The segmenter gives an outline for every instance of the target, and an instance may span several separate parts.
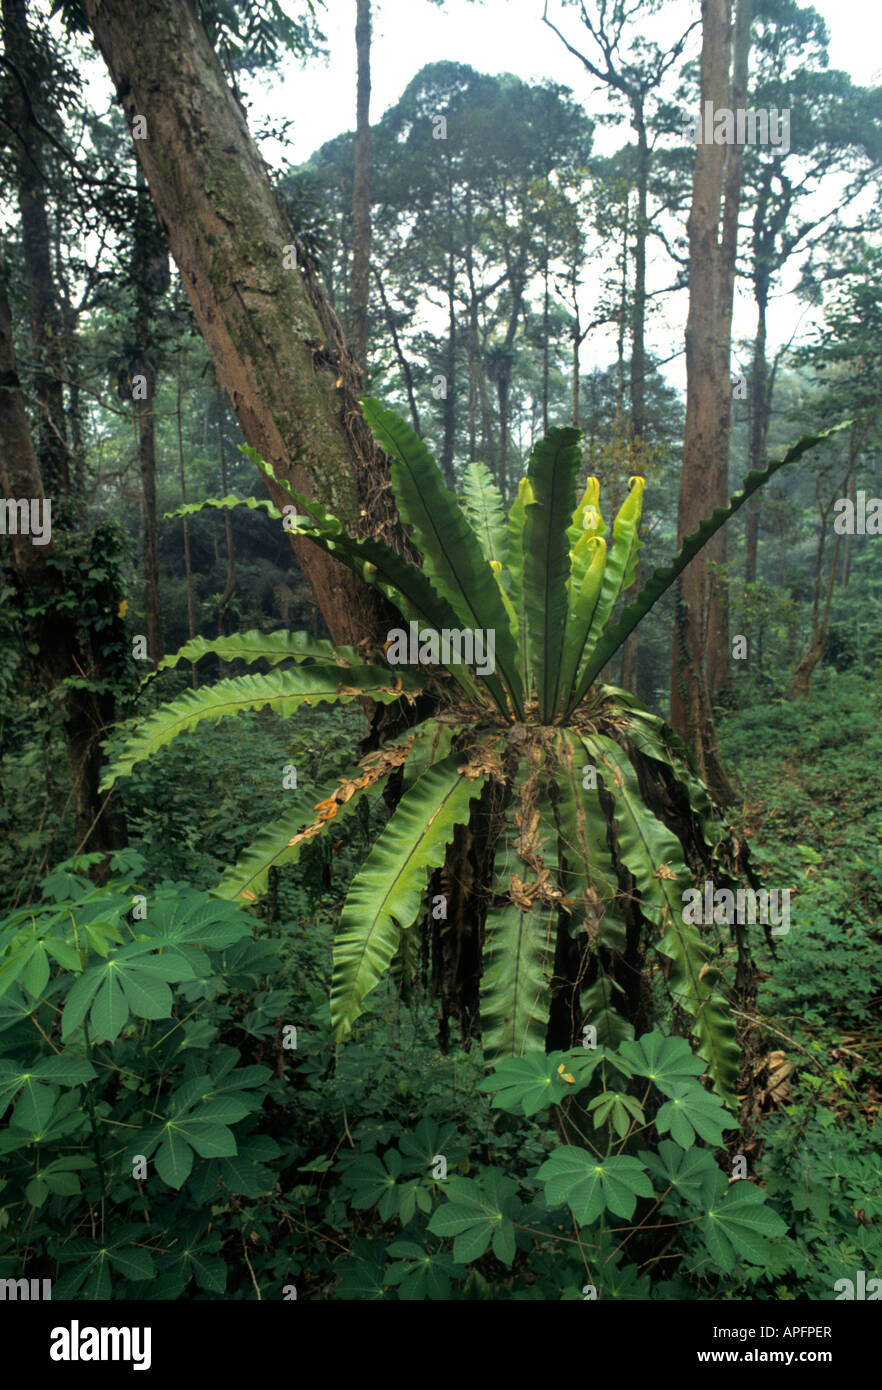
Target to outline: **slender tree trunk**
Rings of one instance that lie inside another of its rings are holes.
[[[191,641],[196,635],[193,583],[189,527],[189,519],[186,515],[182,518],[183,526],[183,542],[186,583],[188,623],[188,633]],[[183,394],[182,365],[180,352],[177,359],[177,394],[176,411],[180,481],[182,506],[187,504],[187,497],[184,458],[182,414]],[[199,689],[198,667],[196,662],[191,662],[191,685],[194,690]]]
[[[637,135],[636,203],[634,233],[634,282],[631,315],[630,412],[632,437],[636,440],[642,439],[645,433],[645,385],[646,247],[648,228],[648,191],[650,158],[642,98],[632,100],[632,115]]]
[[[219,637],[225,636],[225,613],[233,594],[235,582],[235,559],[230,510],[224,510],[225,536],[225,548],[227,565],[225,586],[218,603],[216,612],[217,632]],[[218,391],[217,400],[218,441],[221,476],[221,495],[226,497],[228,485],[225,448],[224,441],[224,422],[223,395]],[[228,674],[229,668],[226,662],[219,660],[219,669],[222,677]]]
[[[156,374],[154,319],[157,300],[169,285],[167,250],[161,245],[142,172],[138,170],[134,241],[133,269],[136,309],[134,326],[137,355],[131,370],[138,431],[138,447],[142,494],[143,542],[145,581],[145,605],[149,656],[155,667],[163,658],[164,654],[159,576],[156,483],[155,398]]]
[[[403,554],[414,555],[391,502],[386,464],[357,408],[360,380],[335,317],[270,185],[265,168],[192,5],[186,0],[159,0],[133,7],[128,0],[84,0],[84,10],[115,84],[158,215],[215,366],[218,380],[230,399],[246,439],[285,482],[319,500],[353,531],[381,536]],[[384,602],[343,567],[291,531],[296,558],[312,588],[333,638],[343,644],[376,639],[387,621]],[[269,492],[280,508],[289,499],[270,481]]]
[[[452,247],[448,252],[447,284],[446,289],[448,304],[448,333],[445,360],[443,410],[443,439],[440,463],[441,470],[448,488],[455,490],[454,460],[456,420],[456,395],[454,383],[456,356],[455,258]]]
[[[395,353],[405,386],[414,432],[420,434],[420,418],[416,400],[412,373],[410,363],[402,347],[397,328],[395,312],[389,302],[385,290],[382,277],[378,270],[374,270],[374,276],[379,290],[387,325],[392,339]]]
[[[371,0],[356,0],[357,100],[357,119],[354,152],[353,217],[353,250],[351,284],[352,352],[359,366],[365,370],[367,355],[371,223],[370,219],[371,137],[369,113],[371,84],[370,61],[371,35]]]
[[[755,293],[757,305],[757,327],[754,341],[750,385],[750,420],[749,467],[751,471],[760,468],[765,460],[770,401],[768,391],[768,366],[766,354],[766,317],[768,290],[768,281],[766,277],[756,282]],[[756,492],[748,503],[745,556],[745,581],[749,584],[755,583],[757,576],[758,542],[761,492]]]
[[[718,398],[717,434],[712,460],[715,505],[725,505],[729,495],[729,452],[732,396],[730,371],[731,335],[736,267],[739,213],[743,176],[743,147],[735,144],[725,148],[722,216],[718,263],[720,280],[718,293],[717,360],[716,366]],[[728,685],[730,678],[730,655],[728,582],[725,571],[728,550],[727,531],[724,527],[709,544],[708,560],[714,565],[709,583],[707,669],[708,692],[711,699]],[[732,67],[728,107],[734,112],[746,109],[749,55],[753,7],[753,0],[734,0],[734,23],[730,19]],[[731,0],[728,13],[733,13]]]

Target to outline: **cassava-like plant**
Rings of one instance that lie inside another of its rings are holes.
[[[105,787],[196,723],[266,706],[285,716],[310,703],[369,699],[404,706],[403,732],[362,758],[350,776],[320,788],[303,789],[281,817],[263,830],[215,890],[225,898],[252,903],[266,890],[270,869],[294,862],[303,848],[395,777],[399,799],[345,897],[334,946],[330,1020],[338,1041],[348,1033],[377,983],[424,922],[433,946],[433,978],[444,1008],[469,1028],[477,1015],[486,1060],[572,1044],[586,1025],[611,1045],[648,1027],[666,995],[673,1027],[690,1032],[718,1092],[732,1103],[739,1071],[734,1019],[717,962],[721,944],[682,919],[683,892],[701,872],[731,883],[745,871],[743,856],[673,733],[632,696],[601,681],[606,663],[708,539],[772,474],[818,441],[809,438],[745,481],[743,489],[687,539],[671,566],[656,571],[616,621],[616,607],[635,574],[644,479],[634,478],[609,531],[601,514],[598,481],[591,477],[579,499],[580,432],[556,427],[536,446],[507,517],[488,469],[476,462],[466,467],[462,504],[449,491],[426,447],[405,423],[375,400],[365,399],[362,410],[389,459],[393,495],[424,561],[419,570],[378,539],[352,537],[323,508],[292,491],[298,531],[384,593],[404,625],[362,652],[287,630],[190,641],[159,668],[214,652],[223,660],[266,661],[274,670],[188,691],[154,711],[127,740],[105,778]],[[205,505],[238,505],[231,497]]]

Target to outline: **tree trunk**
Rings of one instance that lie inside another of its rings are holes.
[[[645,374],[646,248],[648,226],[647,211],[650,156],[642,101],[642,97],[632,100],[632,119],[637,132],[636,206],[634,236],[634,284],[631,317],[630,413],[632,435],[635,440],[641,440],[645,432]]]
[[[386,464],[357,408],[359,379],[336,318],[274,192],[239,108],[189,0],[155,0],[148,6],[133,6],[126,0],[84,0],[84,8],[135,137],[135,151],[221,384],[228,395],[247,442],[295,489],[317,498],[351,530],[382,537],[402,554],[414,555],[391,502]],[[375,639],[383,625],[383,601],[334,560],[291,532],[296,558],[310,584],[334,641],[348,645]],[[280,487],[268,481],[269,492],[280,508],[290,500]]]
[[[755,281],[755,295],[757,306],[757,328],[754,341],[750,386],[750,416],[749,471],[762,468],[765,458],[770,402],[768,396],[768,365],[766,355],[766,316],[768,293],[768,276]],[[749,499],[746,535],[745,562],[745,581],[749,584],[755,583],[757,576],[758,542],[761,492],[757,492]]]
[[[678,512],[678,541],[696,530],[699,524],[725,498],[731,393],[728,370],[738,197],[740,186],[740,151],[735,168],[725,164],[737,149],[700,141],[696,147],[692,204],[688,226],[690,257],[690,291],[686,338],[687,390],[686,423]],[[722,627],[719,598],[711,614],[708,598],[708,554],[706,549],[689,564],[680,581],[671,678],[671,722],[693,752],[700,774],[722,804],[733,801],[734,790],[718,758],[705,655],[710,641],[720,644]],[[731,107],[729,72],[732,0],[702,0],[701,112],[709,101],[715,110]],[[749,32],[749,10],[739,1],[738,33],[741,44],[734,88],[740,83],[744,31]],[[719,673],[719,651],[715,652],[714,669]]]
[[[725,506],[729,495],[729,451],[732,397],[730,371],[731,335],[743,166],[743,148],[735,144],[725,148],[722,221],[719,251],[719,287],[716,367],[719,399],[716,440],[712,458],[715,505]],[[707,679],[709,696],[713,698],[728,686],[730,678],[730,656],[728,582],[725,572],[728,550],[727,531],[724,527],[709,543],[708,559],[715,567],[711,572],[708,599]],[[737,0],[731,32],[732,73],[728,106],[733,112],[746,109],[748,70],[753,0]]]
[[[353,250],[351,285],[352,353],[361,370],[366,368],[368,322],[371,224],[370,220],[371,136],[369,114],[371,82],[370,65],[371,31],[371,15],[370,0],[356,0],[357,100],[357,118],[354,151],[353,212]]]
[[[51,242],[43,173],[43,141],[32,97],[41,88],[40,61],[34,51],[28,24],[25,0],[2,0],[4,55],[6,63],[8,107],[16,137],[13,143],[21,224],[21,234],[35,370],[37,452],[42,478],[56,504],[56,521],[61,521],[70,487],[70,465],[63,391],[63,333],[56,286],[51,263]]]
[[[76,852],[110,850],[125,845],[125,827],[120,813],[98,794],[101,766],[100,742],[116,718],[113,686],[128,658],[119,613],[111,607],[116,598],[112,576],[102,591],[90,584],[81,591],[78,586],[79,577],[88,573],[97,537],[84,550],[77,565],[56,564],[58,553],[51,531],[45,544],[36,545],[31,537],[18,533],[12,536],[12,564],[9,569],[19,603],[32,609],[26,623],[26,649],[38,692],[55,690],[69,677],[78,681],[63,688],[63,729],[74,785]],[[0,487],[7,498],[25,499],[44,508],[46,504],[43,482],[22,398],[17,369],[4,269],[0,262]],[[97,606],[107,614],[99,630],[92,625],[85,634],[79,625],[82,613]],[[103,558],[96,554],[93,562],[97,568]]]
[[[159,236],[142,173],[138,169],[133,264],[136,309],[134,329],[136,346],[136,359],[131,368],[132,379],[138,378],[133,395],[136,407],[142,492],[143,542],[145,581],[145,606],[149,656],[155,667],[164,657],[159,576],[156,493],[155,395],[156,373],[154,324],[156,304],[169,286],[167,251]]]
[[[217,606],[216,618],[218,638],[225,636],[225,613],[233,594],[235,582],[235,560],[230,510],[225,510],[224,514],[226,559],[227,567],[225,585]],[[224,420],[223,399],[222,394],[218,391],[217,402],[218,436],[219,455],[221,471],[221,496],[227,496],[227,474],[225,448],[223,434]],[[229,665],[219,658],[219,672],[222,678],[229,674]]]
[[[456,347],[455,259],[452,247],[448,253],[447,286],[448,314],[448,333],[445,359],[443,407],[443,437],[440,466],[446,484],[452,491],[455,487],[454,459],[456,420],[456,395],[454,386]]]
[[[185,515],[182,519],[187,601],[188,625],[188,634],[191,641],[196,635],[193,583],[189,529],[189,518]],[[182,505],[187,505],[187,498],[184,460],[182,414],[183,390],[181,357],[179,353],[177,363],[177,400],[176,411],[181,499]],[[197,662],[191,662],[191,684],[194,691],[199,689]]]

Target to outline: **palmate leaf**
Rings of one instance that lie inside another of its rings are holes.
[[[634,1157],[613,1155],[600,1160],[582,1147],[568,1145],[555,1149],[537,1171],[537,1177],[545,1183],[545,1198],[549,1208],[567,1203],[580,1226],[590,1225],[607,1209],[615,1215],[630,1221],[634,1214],[638,1197],[652,1197],[652,1187],[644,1164]]]
[[[445,1189],[445,1203],[436,1210],[428,1224],[429,1231],[441,1237],[454,1237],[453,1256],[455,1261],[465,1265],[479,1259],[490,1245],[495,1256],[504,1264],[511,1265],[516,1251],[516,1242],[512,1218],[516,1210],[517,1182],[492,1167],[482,1171],[480,1182],[468,1178],[456,1177],[449,1179]]]
[[[532,1052],[517,1058],[503,1058],[496,1066],[493,1073],[477,1083],[477,1090],[494,1095],[491,1107],[531,1117],[553,1104],[558,1104],[568,1096],[587,1083],[595,1067],[604,1055],[603,1048],[575,1051]],[[564,1080],[565,1076],[573,1077],[572,1081]]]
[[[686,1039],[679,1037],[668,1037],[657,1031],[653,1031],[620,1046],[619,1052],[635,1075],[646,1077],[666,1096],[674,1095],[678,1087],[690,1083],[706,1069],[702,1061],[695,1056]]]
[[[283,717],[289,715],[304,704],[350,702],[364,695],[385,704],[400,698],[403,689],[420,690],[422,682],[418,673],[391,670],[376,666],[364,666],[342,669],[338,666],[313,665],[264,674],[236,677],[196,691],[189,689],[151,714],[128,739],[102,780],[101,789],[111,788],[120,777],[130,774],[134,765],[205,720],[215,722],[247,710],[268,707]]]
[[[625,609],[619,621],[598,642],[590,656],[571,709],[576,707],[595,678],[637,625],[682,572],[687,565],[729,518],[736,513],[753,494],[779,470],[840,430],[849,428],[852,422],[846,421],[816,435],[802,437],[781,459],[769,463],[765,469],[749,472],[740,490],[731,497],[727,506],[715,509],[711,517],[703,521],[696,532],[686,538],[671,565],[656,569],[641,590],[634,602]]]
[[[22,1125],[26,1116],[43,1121],[51,1113],[57,1094],[57,1085],[75,1086],[94,1079],[96,1073],[90,1061],[70,1051],[48,1057],[24,1067],[6,1059],[0,1059],[0,1117],[4,1114],[14,1098],[23,1090],[32,1097],[29,1109],[21,1109],[19,1121]],[[16,1111],[17,1117],[25,1097],[20,1097]],[[45,1092],[45,1100],[39,1101],[36,1091]]]
[[[693,1030],[699,1040],[698,1054],[707,1062],[716,1090],[733,1105],[739,1058],[734,1023],[726,1003],[714,990],[717,973],[711,966],[697,929],[682,920],[682,891],[691,883],[679,839],[644,806],[633,765],[615,742],[604,735],[585,735],[581,737],[614,803],[614,817],[621,858],[634,877],[643,900],[643,911],[664,928],[664,937],[655,947],[672,961],[669,984],[674,1000],[695,1019]]]
[[[719,1174],[718,1194],[710,1204],[700,1227],[711,1257],[723,1272],[728,1273],[733,1269],[737,1258],[744,1258],[761,1265],[766,1262],[769,1240],[779,1239],[787,1233],[786,1223],[766,1204],[766,1192],[745,1179],[726,1185],[725,1175]]]
[[[471,800],[480,794],[488,773],[475,774],[467,765],[466,754],[455,753],[426,771],[402,798],[352,884],[344,904],[334,944],[331,995],[331,1022],[335,1040],[341,1040],[361,1012],[364,997],[376,986],[394,956],[401,930],[410,926],[418,912],[425,887],[427,870],[441,865],[455,826],[468,820]]]
[[[656,1128],[660,1134],[669,1131],[675,1142],[685,1149],[692,1148],[696,1135],[714,1147],[721,1145],[723,1129],[738,1128],[737,1124],[726,1111],[720,1098],[704,1089],[699,1083],[692,1079],[687,1082],[669,1084],[665,1093],[671,1097],[661,1107],[655,1119]]]
[[[506,537],[506,524],[502,496],[487,466],[481,462],[472,462],[467,465],[463,473],[463,505],[473,531],[488,562],[504,560]]]
[[[713,1156],[707,1149],[695,1147],[685,1150],[679,1145],[666,1139],[659,1142],[657,1153],[641,1150],[638,1155],[655,1180],[655,1187],[660,1193],[671,1187],[673,1194],[692,1205],[698,1205],[707,1189],[708,1180],[713,1184],[718,1182],[721,1175]]]
[[[547,722],[556,710],[567,610],[567,583],[570,573],[570,557],[567,527],[573,511],[575,483],[581,459],[580,431],[569,426],[550,430],[546,438],[535,445],[530,457],[528,475],[535,499],[527,506],[524,530],[524,603],[529,627],[531,676],[539,701],[540,720]]]
[[[435,461],[413,430],[379,402],[366,397],[360,401],[365,418],[388,457],[394,493],[402,519],[413,527],[424,558],[425,571],[440,594],[448,600],[466,627],[495,632],[495,662],[517,718],[523,718],[523,693],[514,640],[509,627],[509,621],[496,580],[467,519],[452,493],[446,488]],[[490,685],[494,677],[482,677]]]
[[[151,942],[133,942],[110,954],[106,959],[84,971],[70,989],[62,1014],[62,1039],[67,1040],[81,1024],[91,1006],[90,1019],[95,1040],[113,1042],[127,1022],[130,1012],[142,1018],[155,1019],[171,1017],[173,998],[167,983],[196,978],[193,968],[181,955],[161,955]]]
[[[267,890],[269,870],[297,862],[305,845],[336,825],[356,807],[367,792],[378,790],[393,771],[405,765],[412,748],[426,738],[427,726],[417,732],[411,731],[363,758],[358,766],[360,770],[353,778],[328,780],[321,788],[303,789],[285,814],[262,828],[259,834],[241,854],[235,866],[227,870],[213,892],[217,897],[244,902],[253,902]]]
[[[518,1057],[529,1051],[544,1051],[549,1014],[552,970],[557,931],[558,903],[536,895],[529,907],[522,892],[521,906],[511,896],[489,908],[485,921],[482,974],[480,987],[481,1031],[485,1061],[490,1063],[503,1056]],[[522,880],[530,879],[531,872],[517,856],[518,843],[521,832],[513,820],[520,806],[519,794],[527,775],[524,769],[519,777],[508,812],[508,820],[498,842],[493,872],[498,894],[509,891],[515,874]],[[548,800],[540,795],[535,803],[540,815],[533,850],[550,866],[557,864],[556,833]]]

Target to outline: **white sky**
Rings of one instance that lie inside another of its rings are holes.
[[[373,0],[371,119],[376,122],[426,63],[445,59],[465,63],[484,73],[512,72],[526,81],[553,80],[569,87],[591,115],[610,108],[607,96],[541,19],[544,0],[448,0],[440,6],[421,0]],[[287,63],[283,77],[245,85],[255,116],[293,119],[292,143],[283,153],[292,162],[304,162],[318,146],[355,126],[355,0],[328,0],[318,19],[330,47],[328,62]],[[828,23],[830,67],[844,69],[858,85],[882,84],[882,0],[815,0],[814,7]],[[661,311],[651,317],[647,327],[647,349],[661,359],[680,353],[662,370],[674,386],[685,387],[685,367],[682,352],[688,295],[681,292],[665,297]],[[769,307],[769,353],[794,335],[803,336],[812,319],[792,292],[797,266]],[[700,0],[669,0],[660,16],[641,25],[641,33],[666,44],[700,17]],[[752,338],[756,316],[748,286],[737,284],[732,341]],[[612,331],[597,334],[582,344],[582,369],[608,365],[614,355]],[[84,65],[91,99],[99,111],[107,108],[112,94],[106,72],[98,56]],[[576,8],[549,0],[549,16],[578,49],[584,33]],[[648,291],[670,284],[674,268],[667,258],[656,255],[648,267]],[[595,148],[607,153],[628,138],[629,125],[595,129]],[[580,306],[584,323],[591,319],[598,287],[589,262]],[[837,207],[839,184],[830,187],[811,209],[814,213]],[[263,156],[273,163],[275,150],[270,142],[262,143]],[[700,51],[699,27],[691,36],[691,53]]]
[[[464,62],[485,73],[511,72],[527,81],[553,80],[568,85],[590,114],[609,107],[590,76],[541,20],[544,0],[448,0],[440,7],[423,0],[374,0],[371,117],[374,122],[396,102],[414,75],[427,63],[445,59]],[[355,0],[329,0],[320,20],[331,52],[327,64],[311,63],[305,70],[291,63],[284,82],[250,93],[258,110],[294,118],[293,146],[287,157],[302,162],[321,144],[355,125]],[[816,0],[815,6],[828,26],[830,67],[845,69],[858,84],[882,83],[882,0]],[[687,306],[685,292],[667,298],[664,309],[648,326],[648,347],[662,358],[681,349]],[[665,43],[700,16],[700,0],[671,0],[655,23],[643,25],[642,32]],[[807,325],[802,303],[787,294],[786,290],[769,308],[770,350]],[[550,0],[549,16],[578,49],[584,33],[576,9]],[[754,312],[748,287],[738,287],[734,323],[734,338],[753,336]],[[583,369],[610,361],[612,337],[599,337],[583,345]],[[622,143],[630,127],[595,130],[595,147],[606,151]],[[671,261],[657,259],[649,268],[650,290],[673,279]],[[682,356],[664,370],[674,384],[685,384]],[[584,315],[590,315],[594,292],[589,278],[584,294]],[[836,188],[831,188],[823,207],[836,205]],[[700,47],[700,29],[691,36],[694,54]],[[272,158],[272,147],[264,146],[265,157]]]

